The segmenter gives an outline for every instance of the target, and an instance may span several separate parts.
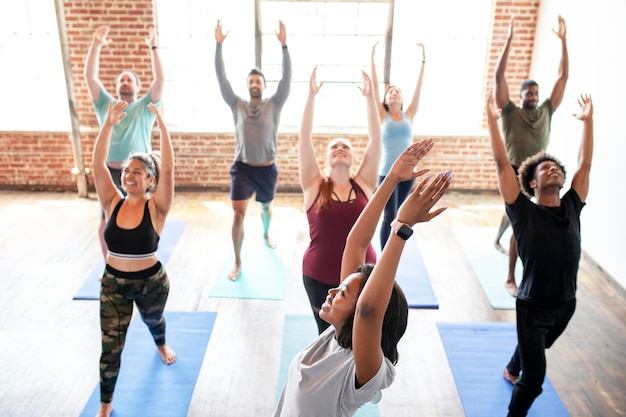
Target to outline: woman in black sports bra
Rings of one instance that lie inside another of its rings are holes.
[[[114,183],[106,164],[112,129],[125,117],[126,101],[109,104],[109,111],[94,145],[93,160],[93,172],[97,195],[104,211],[106,224],[104,235],[107,246],[106,265],[102,278],[100,297],[100,315],[102,342],[102,352],[100,362],[100,381],[101,403],[97,417],[110,416],[112,409],[111,401],[120,366],[120,359],[135,303],[152,335],[163,362],[168,365],[176,362],[176,353],[165,344],[165,323],[163,312],[169,291],[169,280],[156,252],[160,235],[173,200],[174,188],[174,153],[168,130],[159,112],[153,104],[148,105],[148,109],[155,114],[160,131],[160,154],[132,153],[123,165],[121,183],[128,196],[123,196]]]

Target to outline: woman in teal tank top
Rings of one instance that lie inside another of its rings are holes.
[[[382,103],[380,98],[379,87],[374,57],[377,43],[372,47],[371,60],[371,77],[374,96],[378,110],[382,133],[382,152],[381,163],[379,167],[379,185],[383,181],[393,163],[397,158],[413,141],[413,121],[418,109],[424,70],[425,58],[425,49],[423,44],[416,43],[421,48],[422,56],[418,78],[410,104],[404,111],[403,106],[403,98],[401,90],[396,86],[388,84],[388,80],[384,80],[386,88]],[[380,239],[381,251],[389,237],[391,229],[390,223],[396,216],[399,207],[406,198],[413,187],[414,180],[409,180],[398,184],[388,201],[384,211],[383,220],[380,231]]]

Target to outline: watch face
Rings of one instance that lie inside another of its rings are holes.
[[[403,224],[397,232],[398,236],[399,236],[403,239],[406,240],[413,234],[413,230],[409,227],[407,225]]]

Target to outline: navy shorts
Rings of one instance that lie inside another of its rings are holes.
[[[278,170],[275,164],[264,166],[252,166],[240,161],[235,161],[232,165],[230,170],[231,180],[231,187],[230,196],[231,200],[248,200],[255,192],[257,202],[265,203],[270,202],[274,199],[277,183]]]

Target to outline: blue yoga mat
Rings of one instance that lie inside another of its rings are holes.
[[[122,363],[113,398],[113,417],[133,417],[140,416],[163,417],[182,417],[186,416],[217,313],[213,312],[165,312],[167,326],[166,335],[168,345],[176,352],[177,360],[173,365],[164,365],[147,327],[138,315],[130,323],[126,344],[122,354]],[[99,408],[100,398],[99,383],[79,416],[83,417],[93,417]]]
[[[466,417],[501,417],[507,414],[513,386],[502,377],[502,370],[509,361],[517,342],[515,325],[508,323],[438,323],[439,332],[444,346]],[[547,376],[543,385],[543,393],[536,399],[528,413],[529,417],[568,417],[570,416]]]
[[[297,231],[292,222],[284,219],[274,219],[270,231],[272,238],[279,246],[273,249],[266,246],[264,242],[262,224],[261,219],[256,217],[245,221],[245,236],[242,246],[242,266],[239,278],[235,281],[229,280],[227,276],[234,266],[234,255],[230,235],[224,237],[228,253],[225,255],[219,271],[209,292],[209,297],[225,298],[282,300],[285,294],[291,265],[294,260],[294,254]]]
[[[494,227],[454,227],[454,233],[474,271],[492,307],[496,309],[515,309],[515,298],[510,295],[504,286],[508,272],[508,257],[499,252],[494,246],[494,241],[498,229]],[[515,271],[517,283],[521,281],[523,270],[521,262],[518,258]],[[510,230],[505,233],[501,241],[506,248],[511,234]]]
[[[286,315],[284,325],[281,354],[280,366],[276,402],[279,399],[284,385],[291,360],[318,335],[315,321],[312,314],[310,315]],[[365,403],[355,414],[356,417],[376,417],[379,415],[377,405],[372,403]]]
[[[410,308],[429,309],[439,309],[439,304],[433,290],[431,282],[420,251],[418,239],[414,234],[406,243],[397,269],[396,280],[401,287],[407,299]],[[377,258],[380,258],[381,251],[380,246],[379,231],[377,228],[372,244],[375,249],[377,254]]]
[[[167,220],[161,235],[157,252],[161,263],[165,266],[178,240],[182,234],[187,221],[177,220]],[[81,287],[73,297],[74,300],[99,300],[100,290],[100,280],[105,266],[104,261],[101,257],[99,261]]]

